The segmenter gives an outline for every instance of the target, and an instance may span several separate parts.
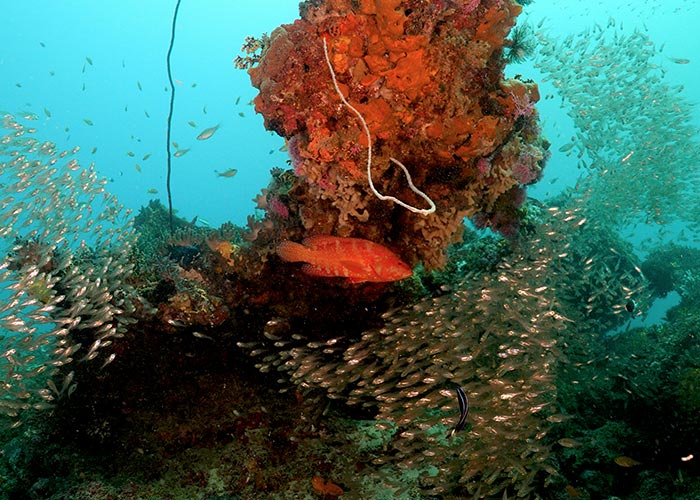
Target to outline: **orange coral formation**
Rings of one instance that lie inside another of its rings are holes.
[[[325,497],[329,497],[333,498],[341,496],[344,492],[342,488],[334,483],[330,479],[326,482],[323,478],[319,476],[315,476],[311,481],[312,486],[316,491],[320,493]]]
[[[250,70],[251,81],[261,91],[255,100],[256,110],[264,115],[266,127],[288,139],[293,167],[300,181],[293,195],[298,201],[285,224],[285,232],[299,240],[309,232],[359,237],[398,247],[401,255],[413,264],[422,259],[429,268],[441,265],[447,245],[459,237],[462,218],[475,216],[477,223],[511,234],[518,221],[517,206],[523,199],[522,186],[538,179],[546,156],[532,105],[538,98],[535,85],[516,81],[503,82],[503,44],[522,8],[511,0],[485,0],[480,2],[396,0],[301,2],[302,19],[274,30],[258,64]],[[423,217],[373,195],[365,168],[372,144],[372,179],[377,191],[394,197],[414,207],[425,207],[425,201],[412,191],[393,158],[405,164],[416,186],[437,203],[436,213]],[[540,150],[526,161],[518,155],[501,156],[506,147]],[[341,94],[362,117],[368,129],[341,101]],[[324,59],[324,40],[327,46],[332,75]],[[509,163],[519,163],[519,176],[514,175]],[[425,242],[424,233],[429,232],[433,240]],[[337,77],[337,93],[332,78]]]
[[[238,246],[228,241],[221,240],[216,238],[208,238],[206,241],[208,247],[222,257],[227,264],[232,267],[236,264],[234,258],[240,250]]]

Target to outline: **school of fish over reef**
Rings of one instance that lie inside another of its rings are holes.
[[[613,20],[562,40],[548,36],[546,26],[515,27],[526,2],[510,0],[307,0],[300,3],[300,18],[261,37],[247,37],[236,62],[259,91],[254,103],[267,128],[287,140],[290,170],[276,168],[255,202],[264,215],[249,217],[246,228],[227,223],[215,230],[175,217],[157,200],[133,214],[110,193],[94,167],[81,165],[79,146],[65,151],[35,127],[35,114],[3,112],[0,136],[0,236],[4,245],[0,263],[0,443],[0,497],[11,499],[266,499],[273,498],[440,499],[699,498],[700,352],[700,252],[692,239],[661,246],[646,242],[644,260],[623,236],[631,227],[679,225],[696,235],[700,224],[700,142],[683,89],[666,80],[660,50],[643,30],[627,30]],[[575,125],[576,135],[554,147],[540,129],[538,84],[526,77],[504,78],[505,64],[531,56]],[[528,199],[526,188],[541,179],[553,147],[575,159],[581,174],[578,184],[553,200]],[[661,325],[632,327],[656,299],[673,292],[681,297]],[[207,140],[217,126],[202,131],[198,139]]]

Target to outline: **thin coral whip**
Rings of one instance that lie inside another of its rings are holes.
[[[426,209],[419,209],[391,195],[385,195],[378,192],[373,183],[371,170],[372,164],[372,146],[371,135],[366,121],[362,115],[355,107],[350,104],[341,91],[337,82],[337,79],[329,57],[326,39],[322,37],[325,58],[329,69],[334,87],[343,104],[348,108],[359,118],[368,141],[367,168],[367,176],[370,189],[375,196],[381,200],[386,200],[391,201],[415,213],[422,215],[428,215],[436,211],[436,206],[429,196],[415,186],[407,169],[400,161],[392,157],[389,159],[402,169],[406,177],[408,183],[411,190],[422,198],[428,203],[430,208]]]

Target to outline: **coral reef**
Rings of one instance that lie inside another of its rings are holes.
[[[516,210],[523,201],[522,189],[540,177],[549,146],[540,137],[534,104],[539,98],[535,83],[516,80],[503,81],[505,39],[522,7],[510,1],[497,0],[477,2],[348,1],[301,2],[302,19],[275,29],[268,39],[250,47],[256,57],[238,64],[250,66],[251,83],[261,91],[255,100],[256,110],[264,115],[266,127],[288,140],[292,165],[298,177],[295,188],[285,194],[295,200],[282,206],[273,198],[271,208],[285,216],[288,236],[296,239],[309,234],[330,234],[364,238],[393,247],[409,263],[423,262],[430,269],[444,265],[446,247],[460,237],[463,217],[478,217],[481,224],[513,236],[521,214]],[[383,195],[392,196],[420,209],[428,208],[426,201],[413,193],[397,162],[404,164],[415,185],[438,205],[435,213],[422,216],[373,195],[370,183]],[[364,167],[371,153],[371,183]],[[324,42],[327,46],[330,72],[324,54]]]
[[[641,431],[629,425],[605,425],[586,436],[576,418],[580,405],[612,393],[619,408],[631,403],[635,387],[628,369],[612,364],[595,387],[580,384],[581,366],[602,369],[606,332],[633,316],[624,305],[634,299],[638,315],[647,304],[644,281],[629,249],[607,228],[581,218],[581,208],[555,209],[531,202],[526,204],[517,245],[467,232],[466,243],[449,251],[454,261],[444,271],[429,276],[419,269],[416,277],[391,289],[405,294],[395,309],[378,318],[389,307],[384,290],[321,282],[299,293],[289,280],[279,287],[270,286],[269,275],[254,282],[242,278],[241,265],[255,250],[238,228],[204,229],[176,219],[176,235],[161,233],[167,211],[153,202],[135,218],[141,235],[131,254],[137,269],[153,268],[133,280],[156,307],[139,300],[141,311],[120,313],[121,321],[141,320],[122,332],[117,355],[104,371],[99,363],[85,363],[75,377],[82,389],[58,401],[51,420],[31,423],[32,438],[8,443],[0,472],[10,477],[2,491],[32,491],[37,498],[111,498],[168,497],[323,498],[424,498],[437,495],[447,498],[541,497],[551,483],[593,493],[619,488],[604,467],[578,467],[604,457],[616,471],[649,459],[624,441],[637,439]],[[693,422],[698,400],[692,397],[699,378],[686,358],[664,359],[657,377],[676,363],[687,368],[671,372],[684,421]],[[455,384],[464,387],[472,406],[465,430],[446,438],[458,417]],[[25,244],[8,253],[8,269],[42,251]],[[252,350],[262,372],[273,372],[263,385],[236,345]],[[668,344],[686,348],[688,357],[696,356],[691,337],[680,333]],[[42,301],[52,301],[52,289],[35,280],[28,287]],[[94,262],[94,248],[75,252],[74,265]],[[678,269],[681,285],[693,290],[690,274]],[[276,189],[288,178],[278,171],[270,185]],[[57,392],[71,390],[73,377],[57,384]],[[322,395],[355,405],[349,408],[324,401]],[[283,395],[268,387],[281,375]],[[643,486],[650,489],[660,478],[653,474]],[[294,200],[280,196],[280,203],[293,205]],[[416,294],[434,294],[416,303]],[[299,273],[293,280],[314,279]]]
[[[175,217],[169,234],[167,209],[153,201],[132,220],[90,168],[81,168],[74,154],[35,138],[35,130],[14,116],[4,116],[0,152],[1,285],[0,413],[21,430],[0,428],[0,496],[16,499],[243,498],[501,499],[630,498],[696,498],[700,371],[698,252],[682,247],[658,248],[641,266],[632,248],[613,231],[618,221],[590,187],[615,178],[609,173],[547,205],[525,198],[525,187],[539,179],[549,151],[538,127],[536,84],[518,79],[503,81],[503,65],[526,54],[527,30],[511,32],[524,0],[310,0],[301,3],[301,19],[259,40],[248,38],[238,65],[247,67],[260,93],[254,102],[270,128],[287,139],[292,170],[273,169],[270,183],[255,200],[264,217],[250,216],[248,231],[226,224],[215,231]],[[333,241],[336,253],[321,255],[332,262],[377,244],[392,250],[416,269],[403,268],[401,283],[314,276],[272,254],[282,241],[318,241]],[[631,329],[632,319],[644,315],[653,296],[678,291],[682,303],[668,312],[668,325]],[[409,179],[436,204],[436,213],[416,213],[382,195],[422,208],[425,201],[409,185]],[[457,386],[469,397],[465,427],[461,426]],[[477,230],[464,229],[462,217],[471,217]],[[632,165],[634,153],[619,162]]]
[[[558,401],[570,416],[554,434],[556,438],[565,435],[575,438],[579,445],[573,448],[561,448],[557,456],[563,476],[559,478],[559,485],[573,484],[581,495],[590,498],[610,497],[613,493],[622,498],[638,499],[693,498],[697,496],[697,466],[693,452],[700,444],[696,430],[700,424],[698,399],[700,342],[696,327],[699,316],[697,299],[685,298],[668,313],[669,323],[651,327],[628,329],[613,335],[604,335],[584,323],[579,326],[579,335],[567,337],[569,365],[558,374]]]
[[[568,209],[546,208],[533,202],[527,205],[522,232],[527,235],[516,247],[502,246],[488,238],[473,240],[450,253],[456,259],[451,272],[462,278],[458,281],[446,270],[425,281],[436,295],[384,314],[384,325],[355,336],[340,336],[303,343],[301,331],[288,340],[269,335],[270,342],[239,343],[258,357],[261,371],[282,371],[302,389],[325,392],[329,397],[365,407],[375,415],[378,431],[392,431],[381,452],[375,452],[375,463],[399,463],[408,470],[422,470],[420,484],[434,494],[495,498],[503,494],[534,498],[534,488],[559,479],[555,460],[551,459],[554,440],[549,434],[552,427],[569,419],[557,400],[558,376],[571,377],[580,365],[568,363],[569,352],[577,357],[611,329],[642,313],[649,304],[647,285],[629,248],[606,227],[585,220],[578,205]],[[445,437],[458,418],[454,386],[464,387],[472,407],[464,436]],[[637,304],[633,312],[625,309],[630,300]]]
[[[654,294],[660,297],[664,297],[673,290],[680,292],[684,290],[680,286],[692,276],[700,273],[700,251],[694,248],[672,244],[667,246],[654,248],[641,265],[641,269],[649,280]]]
[[[473,272],[451,292],[384,315],[385,326],[365,332],[358,338],[339,337],[302,344],[292,341],[243,344],[262,357],[258,367],[264,371],[277,370],[289,373],[290,379],[304,389],[321,389],[331,397],[370,407],[376,416],[378,429],[399,428],[384,453],[375,455],[377,463],[400,460],[407,469],[439,470],[439,474],[421,476],[421,484],[436,493],[453,495],[460,492],[478,498],[490,498],[508,491],[528,498],[537,482],[556,472],[549,460],[548,417],[555,413],[553,380],[558,364],[557,339],[572,322],[560,313],[565,306],[558,299],[560,280],[570,279],[562,269],[568,269],[566,249],[570,246],[572,234],[581,233],[582,222],[574,212],[545,211],[532,239],[490,272]],[[444,438],[456,419],[457,402],[453,390],[454,384],[464,387],[473,407],[465,437]]]

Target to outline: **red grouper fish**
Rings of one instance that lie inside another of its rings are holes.
[[[397,255],[387,248],[371,241],[363,239],[320,235],[310,237],[304,240],[302,244],[290,241],[282,241],[277,248],[277,255],[285,261],[296,262],[306,262],[302,269],[308,275],[327,277],[343,277],[354,283],[365,282],[385,282],[394,281],[406,278],[412,275],[412,268],[400,259]]]

